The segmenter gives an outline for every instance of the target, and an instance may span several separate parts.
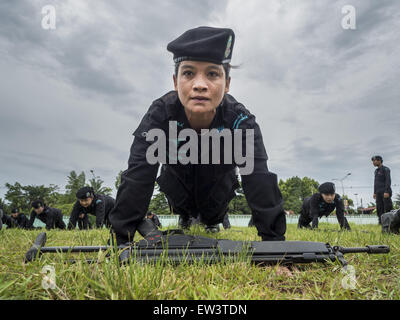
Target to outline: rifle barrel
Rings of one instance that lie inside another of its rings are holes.
[[[110,248],[114,248],[113,247],[107,246],[77,246],[73,247],[65,246],[61,246],[59,247],[43,247],[39,250],[43,253],[52,252],[64,252],[62,253],[69,252],[92,252],[105,251]]]
[[[338,251],[344,254],[349,253],[359,253],[378,254],[389,253],[390,251],[390,247],[385,245],[367,245],[369,246],[361,247],[348,247],[348,248],[336,246],[335,245],[334,250]]]

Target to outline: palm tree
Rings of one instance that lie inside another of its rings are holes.
[[[92,179],[89,179],[89,185],[93,188],[95,193],[97,193],[107,195],[111,195],[112,193],[112,189],[108,187],[103,187],[103,185],[104,181],[98,176],[95,176],[94,171],[92,170],[89,171],[92,173],[93,177]]]

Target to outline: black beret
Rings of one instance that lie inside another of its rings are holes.
[[[328,182],[324,182],[326,183],[321,184],[318,189],[319,192],[325,194],[334,194],[335,192],[335,187],[334,183]]]
[[[18,213],[19,211],[17,208],[13,208],[11,211],[11,213]]]
[[[38,209],[40,207],[44,207],[44,202],[40,200],[36,200],[32,202],[31,206],[36,209]]]
[[[383,160],[381,156],[377,155],[373,156],[371,159],[372,161],[377,160],[382,162]]]
[[[94,189],[91,187],[81,187],[76,193],[77,200],[78,199],[82,199],[82,200],[87,198],[95,196],[94,195]]]
[[[235,37],[233,30],[226,28],[202,27],[191,29],[187,31],[167,45],[167,50],[173,53],[173,58],[175,63],[180,62],[185,60],[204,61],[210,62],[218,64],[229,63],[231,60]]]

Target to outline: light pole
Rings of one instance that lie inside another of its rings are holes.
[[[336,178],[332,179],[332,181],[336,180],[341,182],[342,190],[342,195],[344,199],[344,191],[343,180],[345,180],[350,174],[351,176],[351,173],[347,173],[342,179],[338,179]]]
[[[358,193],[353,194],[356,196],[356,211],[358,214]]]

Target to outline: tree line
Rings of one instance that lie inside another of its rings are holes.
[[[90,170],[91,175],[88,179],[83,171],[79,174],[75,171],[71,171],[67,177],[67,182],[64,189],[64,192],[60,192],[59,186],[52,184],[48,186],[42,185],[23,185],[18,182],[13,184],[7,183],[5,185],[7,191],[4,196],[5,200],[0,198],[0,203],[6,213],[10,213],[12,208],[18,208],[21,212],[28,213],[31,211],[31,205],[32,201],[39,199],[43,200],[47,205],[61,209],[64,215],[69,215],[76,200],[76,192],[81,188],[85,186],[91,186],[96,193],[111,195],[114,189],[104,185],[104,181],[100,177],[95,175],[94,171]],[[284,180],[280,179],[278,184],[281,191],[284,202],[284,209],[291,213],[300,214],[302,204],[305,198],[318,191],[319,182],[311,178],[307,177],[301,178],[296,176]],[[230,202],[228,210],[229,214],[238,214],[251,215],[251,210],[247,203],[244,192],[240,184],[240,188],[236,190],[236,197]],[[159,187],[156,182],[155,187],[155,191],[149,205],[149,210],[162,215],[170,214],[170,209],[164,194],[159,191]],[[348,213],[351,214],[357,213],[357,208],[354,208],[354,201],[345,195],[344,199],[348,200]],[[114,186],[117,191],[121,183],[121,177],[122,171],[120,171],[116,177]],[[394,203],[397,208],[400,204],[400,193],[394,198]],[[376,205],[371,203],[372,206]]]

